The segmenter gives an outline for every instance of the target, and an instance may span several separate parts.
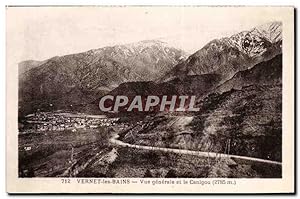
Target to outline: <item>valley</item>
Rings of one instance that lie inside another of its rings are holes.
[[[234,170],[235,175],[246,177],[268,177],[274,175],[274,173],[269,173],[270,168],[278,177],[281,169],[281,163],[279,162],[250,157],[219,153],[211,151],[195,151],[188,149],[179,149],[171,145],[167,147],[158,146],[157,141],[155,145],[144,142],[139,142],[139,144],[131,144],[121,141],[119,136],[129,132],[142,126],[148,126],[149,129],[151,124],[140,120],[139,122],[123,123],[116,122],[115,125],[93,128],[77,128],[77,132],[66,129],[62,130],[57,129],[43,130],[38,133],[28,132],[25,130],[19,134],[19,173],[20,177],[106,177],[209,177],[227,177],[233,175],[232,170]],[[169,124],[163,126],[167,128],[172,127],[178,130],[182,130],[193,121],[193,116],[171,116]],[[263,165],[263,168],[269,168],[269,169],[257,170],[258,168],[262,169],[257,165]],[[82,114],[76,116],[84,118]],[[230,169],[224,172],[225,167]],[[143,128],[141,130],[135,133],[143,132]]]
[[[19,64],[19,104],[18,131],[19,177],[99,177],[120,178],[124,177],[193,178],[225,177],[230,178],[282,178],[282,172],[282,101],[282,22],[271,22],[230,36],[210,41],[197,51],[188,56],[184,51],[157,40],[147,40],[129,44],[104,47],[80,53],[51,58],[43,61],[28,60]]]

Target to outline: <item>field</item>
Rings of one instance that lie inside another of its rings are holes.
[[[61,176],[65,175],[70,176],[66,171],[72,167],[82,164],[99,153],[108,149],[106,138],[107,138],[107,129],[104,128],[100,129],[96,129],[80,130],[76,132],[66,131],[52,131],[39,133],[21,134],[19,136],[19,177],[48,177]]]

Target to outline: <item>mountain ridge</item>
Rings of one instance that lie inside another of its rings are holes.
[[[115,88],[122,83],[130,81],[150,81],[154,80],[175,65],[184,59],[186,52],[169,46],[163,42],[151,40],[152,41],[143,41],[126,45],[119,45],[95,49],[80,53],[53,57],[43,62],[46,62],[38,66],[33,66],[25,72],[19,75],[19,101],[21,112],[29,112],[54,103],[69,104],[78,104],[80,101],[85,102],[92,101],[96,98]],[[67,93],[71,96],[66,96]],[[39,103],[44,105],[39,106]],[[61,104],[59,107],[63,107]]]
[[[228,91],[232,89],[241,90],[243,87],[251,85],[261,85],[282,84],[282,54],[278,54],[274,58],[267,61],[264,61],[257,64],[251,68],[237,72],[232,78],[226,81],[220,85],[214,90],[217,92],[222,93]]]
[[[216,73],[223,76],[223,81],[227,80],[240,70],[244,70],[252,67],[259,62],[268,60],[281,53],[282,37],[282,22],[273,22],[266,24],[254,28],[249,31],[243,31],[232,36],[219,39],[215,39],[209,42],[202,48],[191,55],[185,61],[178,64],[174,68],[167,72],[165,76],[160,79],[160,81],[167,81],[178,77],[189,76],[190,74],[199,75],[209,73]]]

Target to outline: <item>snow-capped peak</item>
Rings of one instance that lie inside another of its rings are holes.
[[[229,42],[232,46],[236,47],[241,51],[247,54],[251,57],[259,56],[265,52],[266,52],[268,46],[274,43],[278,42],[282,40],[282,23],[280,22],[272,22],[270,23],[264,24],[254,28],[252,30],[248,31],[244,31],[234,35],[229,38]]]
[[[277,22],[272,22],[265,24],[259,26],[253,29],[252,31],[256,31],[260,33],[261,35],[267,39],[272,43],[278,42],[278,41],[282,40],[282,24],[283,23],[275,21]]]

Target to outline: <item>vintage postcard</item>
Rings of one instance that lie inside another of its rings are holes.
[[[6,146],[7,168],[7,193],[198,193],[294,193],[294,153],[294,40],[294,7],[229,7],[169,6],[34,6],[30,7],[6,6],[7,118]]]

